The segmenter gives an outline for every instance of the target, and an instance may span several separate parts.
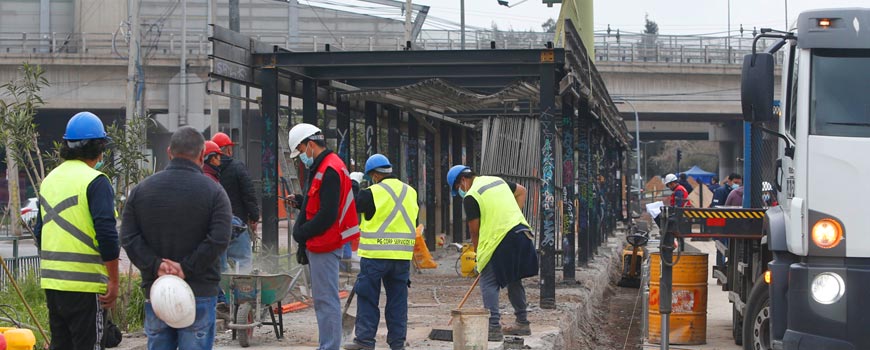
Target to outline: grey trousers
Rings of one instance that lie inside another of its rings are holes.
[[[479,284],[481,290],[484,307],[490,311],[489,326],[492,330],[492,328],[500,329],[499,291],[500,291],[494,271],[492,266],[486,266],[481,273]],[[516,322],[522,324],[528,324],[527,313],[527,303],[525,290],[520,280],[509,283],[507,286],[509,300],[515,311]]]
[[[314,304],[319,334],[319,345],[318,350],[340,350],[342,334],[341,308],[339,294],[339,264],[343,250],[339,248],[334,251],[320,254],[307,251],[311,280],[312,296],[314,300]]]

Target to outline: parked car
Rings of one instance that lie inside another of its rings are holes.
[[[20,216],[22,220],[29,228],[33,229],[36,223],[39,212],[38,202],[36,197],[32,197],[27,199],[27,203],[20,210]]]

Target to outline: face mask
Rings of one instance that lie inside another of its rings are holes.
[[[770,195],[768,194],[764,194],[763,196],[763,200],[766,202],[770,200]]]
[[[105,161],[101,160],[97,162],[94,167],[95,170],[100,170],[104,164],[104,162]]]
[[[733,190],[735,190],[739,188],[741,186],[738,184],[732,184],[732,186],[731,186]]]
[[[300,153],[299,157],[302,162],[305,166],[306,168],[310,168],[313,165],[314,159],[308,156],[307,153],[308,149],[306,147],[306,152],[302,153]]]
[[[457,192],[459,195],[459,196],[464,198],[467,194],[466,192],[461,189],[458,189]]]

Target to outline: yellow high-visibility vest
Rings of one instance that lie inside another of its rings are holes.
[[[480,220],[479,237],[477,251],[477,263],[478,271],[482,271],[489,261],[502,240],[511,229],[520,224],[529,225],[517,203],[513,193],[505,181],[499,177],[485,176],[477,176],[467,194],[476,200],[480,208]]]
[[[43,222],[41,240],[41,288],[64,291],[96,293],[102,294],[106,292],[108,279],[107,269],[100,255],[94,227],[88,204],[87,191],[89,184],[99,176],[106,176],[101,172],[95,170],[82,161],[68,160],[56,168],[43,180],[40,193],[41,217]]]
[[[372,194],[376,211],[371,220],[367,220],[363,217],[360,226],[361,233],[358,251],[360,257],[372,259],[412,260],[416,234],[415,224],[418,215],[417,192],[410,186],[394,178],[388,178],[369,188]]]

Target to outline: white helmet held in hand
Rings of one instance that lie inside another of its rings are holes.
[[[667,184],[678,181],[678,179],[676,175],[672,174],[667,174],[664,179],[664,183]]]
[[[357,182],[358,183],[362,183],[364,175],[363,173],[359,172],[351,172],[349,176],[351,179],[352,180]]]
[[[321,129],[313,125],[305,123],[301,123],[296,125],[289,131],[288,138],[288,144],[291,150],[290,158],[295,158],[299,156],[299,151],[295,149],[305,140],[318,133],[321,133]]]
[[[194,295],[189,285],[182,279],[174,275],[163,275],[152,284],[149,297],[152,308],[156,316],[172,328],[180,329],[188,327],[194,323],[196,314],[196,304]]]

